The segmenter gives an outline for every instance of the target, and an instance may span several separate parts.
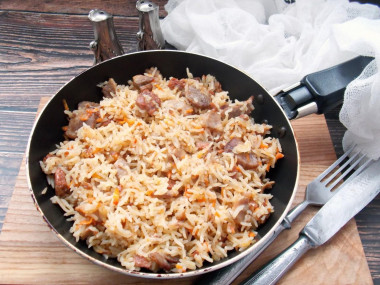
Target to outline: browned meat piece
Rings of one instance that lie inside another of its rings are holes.
[[[198,108],[203,109],[209,108],[211,103],[211,99],[209,95],[203,93],[199,90],[192,86],[189,86],[189,88],[187,92],[186,91],[185,96],[189,101],[191,105]]]
[[[233,204],[233,210],[237,209],[238,207],[243,205],[243,207],[242,208],[234,219],[235,223],[239,224],[240,225],[244,220],[246,215],[249,208],[249,204],[250,200],[247,198],[243,198]]]
[[[176,78],[171,78],[168,83],[168,87],[172,90],[176,88],[181,91],[184,89],[186,82],[184,79],[179,80]]]
[[[228,111],[228,116],[230,119],[233,118],[237,117],[243,114],[247,114],[248,115],[252,112],[254,108],[252,103],[253,101],[253,96],[251,96],[248,100],[241,102],[235,104],[235,106],[229,108],[225,108],[222,114],[223,119]]]
[[[154,93],[150,91],[145,89],[138,96],[136,100],[136,105],[141,109],[147,111],[148,114],[152,116],[159,106],[161,106],[161,101],[158,96]]]
[[[179,262],[179,258],[177,257],[173,257],[169,255],[165,255],[165,259],[170,263],[177,263]]]
[[[219,112],[211,111],[209,111],[209,112],[205,114],[204,121],[204,126],[212,130],[217,131],[222,131],[223,129],[222,121],[221,120],[221,116]]]
[[[169,179],[168,183],[168,187],[167,187],[170,191],[176,183],[176,181],[175,180]]]
[[[161,72],[156,68],[155,67],[151,67],[151,68],[145,70],[145,73],[152,75],[155,77],[160,78],[160,77],[162,78]]]
[[[201,150],[204,149],[209,146],[210,142],[199,141],[198,140],[195,144],[197,148]]]
[[[65,179],[66,175],[65,173],[61,168],[57,168],[56,172],[55,173],[54,178],[55,192],[57,196],[62,197],[67,196],[65,195],[69,194],[70,190],[69,186],[67,185],[66,178]]]
[[[117,173],[116,176],[120,182],[121,177],[122,177],[128,174],[127,170],[124,169],[128,167],[128,165],[127,161],[123,158],[119,157],[115,162],[114,165],[117,169]]]
[[[215,79],[214,80],[214,88],[212,88],[209,90],[210,94],[214,95],[214,94],[222,91],[222,88],[220,82]]]
[[[83,101],[78,104],[78,110],[80,109],[84,109],[97,108],[101,105],[98,103],[87,101]]]
[[[166,271],[168,271],[170,270],[172,266],[170,263],[173,263],[178,262],[177,259],[173,259],[174,258],[158,253],[159,252],[154,252],[149,254],[149,257],[153,262],[157,263],[158,266]],[[171,262],[174,261],[175,260],[175,262]]]
[[[180,100],[176,100],[172,99],[174,100],[167,100],[162,103],[162,108],[169,109],[177,110],[179,112],[187,114],[187,112],[188,112],[192,111],[192,107],[185,102]]]
[[[174,148],[173,154],[177,159],[182,160],[184,157],[185,159],[186,153],[187,155],[186,151],[182,150],[184,149],[177,148],[175,150]]]
[[[237,159],[237,163],[246,169],[253,169],[257,167],[258,165],[258,161],[256,157],[253,153],[249,152],[251,153],[240,153],[236,155]]]
[[[110,93],[116,94],[116,89],[117,85],[113,78],[110,78],[106,84],[102,87],[102,92],[104,96],[104,97],[108,98],[112,98],[114,96]]]
[[[152,195],[152,197],[162,199],[170,199],[178,197],[180,193],[177,191],[170,190],[168,191],[164,194],[158,195]],[[170,183],[168,186],[168,190],[170,185]]]
[[[47,159],[54,156],[55,155],[48,153],[50,154],[48,154],[43,158],[43,162],[46,162]]]
[[[235,137],[233,138],[225,145],[224,150],[226,152],[232,152],[235,147],[239,144],[243,143],[242,139],[240,138]]]
[[[86,101],[84,101],[78,104],[78,111],[74,112],[72,117],[70,119],[67,129],[65,133],[66,136],[71,139],[75,139],[77,136],[77,130],[81,128],[83,125],[85,123],[92,128],[94,128],[96,124],[96,122],[99,117],[99,109],[98,111],[99,104],[97,103]]]
[[[157,263],[158,266],[166,271],[169,271],[171,269],[171,265],[170,264],[163,255],[157,252],[154,252],[149,254],[149,258],[153,261]]]
[[[73,139],[77,138],[77,130],[81,128],[83,125],[83,121],[81,121],[78,115],[74,114],[70,119],[68,127],[65,133],[65,134],[68,138]]]
[[[151,261],[144,257],[139,255],[135,255],[134,258],[135,266],[142,268],[144,268],[151,269],[152,263]]]
[[[151,82],[155,79],[153,77],[142,75],[136,75],[132,77],[133,85],[138,89],[142,91],[142,90],[147,89],[151,91],[152,90],[152,86]]]

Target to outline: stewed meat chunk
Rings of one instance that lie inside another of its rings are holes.
[[[106,84],[102,87],[102,92],[104,96],[104,97],[108,98],[112,98],[113,97],[112,92],[115,96],[116,92],[117,85],[113,78],[110,78]]]
[[[147,111],[148,114],[152,116],[155,112],[161,105],[161,101],[160,99],[155,93],[145,89],[138,96],[136,100],[136,105],[141,109]]]
[[[209,95],[207,94],[202,93],[201,91],[196,88],[192,86],[189,86],[189,88],[187,92],[186,91],[185,96],[189,101],[191,105],[197,108],[204,109],[209,108],[211,103],[211,99]]]

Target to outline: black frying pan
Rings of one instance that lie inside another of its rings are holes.
[[[103,266],[125,274],[153,278],[174,278],[192,276],[215,270],[230,264],[255,250],[256,245],[263,243],[284,218],[290,207],[294,196],[299,174],[299,154],[295,137],[288,118],[295,117],[303,112],[299,105],[311,105],[319,107],[322,111],[327,109],[326,101],[330,106],[337,104],[346,84],[359,74],[360,70],[356,72],[354,77],[345,75],[347,68],[341,67],[341,72],[337,77],[325,76],[323,84],[317,85],[320,75],[303,80],[302,88],[295,89],[281,94],[276,100],[261,86],[246,74],[231,66],[214,59],[200,55],[177,51],[148,51],[129,54],[114,58],[92,67],[73,79],[60,89],[58,93],[52,98],[42,111],[33,128],[27,148],[27,174],[30,191],[37,207],[50,227],[65,244],[83,256],[92,261]],[[119,84],[126,84],[134,75],[143,73],[145,69],[153,66],[158,67],[164,77],[170,77],[183,78],[187,77],[186,68],[190,69],[194,77],[209,74],[214,75],[219,81],[232,99],[245,100],[254,95],[254,102],[255,109],[252,114],[255,121],[259,123],[266,122],[273,126],[271,136],[280,138],[280,140],[285,158],[278,162],[276,168],[269,172],[269,177],[276,182],[270,193],[274,195],[271,201],[275,210],[266,223],[258,229],[258,236],[260,240],[243,252],[231,252],[227,258],[193,271],[182,273],[169,273],[135,272],[125,269],[114,259],[105,259],[102,255],[87,247],[84,241],[76,242],[69,230],[72,223],[67,221],[58,205],[52,204],[50,199],[54,194],[54,190],[47,184],[46,175],[42,172],[39,163],[47,153],[55,149],[55,145],[63,140],[62,126],[67,125],[67,119],[63,111],[63,99],[66,100],[70,109],[76,109],[79,102],[86,101],[99,102],[102,98],[101,90],[97,87],[98,83],[106,81],[111,77]],[[328,91],[333,95],[326,96],[326,80],[330,80],[330,87]],[[46,195],[40,194],[45,187],[49,187]],[[360,59],[361,68],[367,63]],[[345,84],[342,80],[338,80],[339,76],[346,80]],[[304,86],[310,91],[303,90]],[[285,108],[285,113],[280,104]]]

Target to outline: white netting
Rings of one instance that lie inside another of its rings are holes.
[[[380,10],[376,6],[351,3],[346,0],[325,1],[321,0],[297,0],[296,4],[287,4],[282,0],[170,0],[165,7],[170,14],[162,21],[162,28],[165,39],[179,49],[209,55],[243,69],[273,94],[286,87],[298,81],[306,74],[326,68],[352,58],[355,54],[351,52],[343,52],[339,49],[333,36],[333,26],[353,19],[359,16],[371,19],[380,18]]]

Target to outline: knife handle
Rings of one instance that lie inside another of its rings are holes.
[[[306,236],[301,234],[295,242],[279,255],[271,261],[264,267],[254,275],[250,277],[240,284],[241,285],[261,284],[272,285],[276,283],[296,262],[303,254],[313,247],[312,243]]]

